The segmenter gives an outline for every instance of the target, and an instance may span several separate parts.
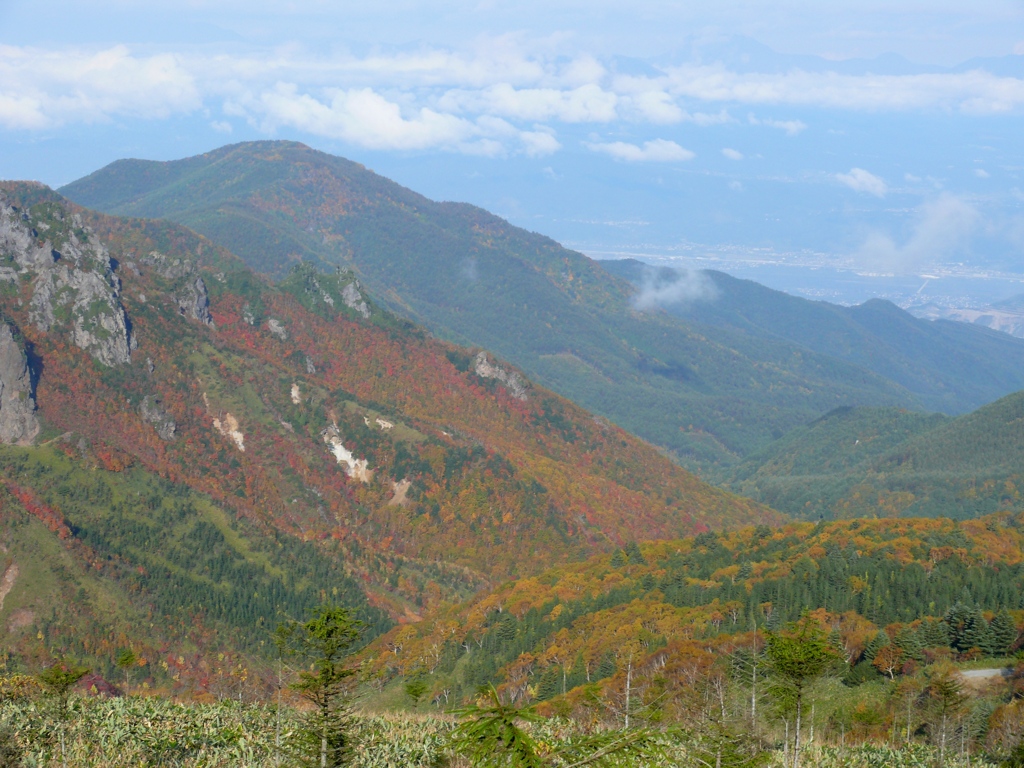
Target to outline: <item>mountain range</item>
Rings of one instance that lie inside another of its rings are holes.
[[[154,681],[173,690],[206,690],[207,682],[229,668],[217,654],[266,654],[272,625],[326,600],[351,606],[367,626],[367,639],[438,604],[513,577],[649,537],[670,538],[721,526],[781,520],[769,508],[706,485],[646,443],[536,384],[489,351],[452,345],[378,306],[354,273],[295,263],[274,286],[228,251],[174,222],[110,217],[80,208],[37,183],[4,183],[0,185],[0,542],[0,622],[8,631],[7,649],[26,660],[60,650],[109,667],[115,648],[131,645],[162,666]]]
[[[545,237],[518,228],[472,205],[433,202],[352,162],[291,142],[258,142],[231,146],[173,163],[121,160],[60,190],[80,204],[115,215],[165,218],[188,226],[242,257],[254,269],[279,280],[295,262],[308,261],[322,269],[351,268],[382,305],[451,341],[493,350],[539,383],[665,449],[684,465],[712,473],[736,463],[793,429],[842,406],[884,406],[963,413],[1024,386],[1024,342],[967,326],[918,321],[887,302],[873,302],[847,310],[790,297],[716,275],[703,278],[717,293],[716,299],[676,302],[674,290],[656,290],[648,301],[639,265],[604,266]]]

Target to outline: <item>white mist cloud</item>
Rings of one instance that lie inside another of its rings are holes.
[[[660,270],[652,268],[645,271],[638,293],[632,298],[633,306],[637,309],[643,311],[672,305],[692,303],[698,301],[711,301],[717,298],[718,290],[713,281],[703,271],[689,270]]]
[[[947,193],[922,205],[909,238],[901,246],[889,235],[878,231],[872,232],[856,254],[858,262],[865,266],[900,273],[912,272],[940,262],[965,250],[969,245],[970,239],[980,222],[980,217],[976,208],[962,199]]]
[[[647,141],[641,146],[624,142],[594,143],[587,143],[586,146],[593,151],[607,154],[615,159],[630,162],[678,162],[691,160],[695,157],[694,153],[684,148],[675,142],[662,139]]]
[[[731,160],[738,161],[744,159],[744,155],[740,152],[734,149],[728,148],[723,148],[721,151],[722,155]]]
[[[855,191],[867,193],[879,197],[884,197],[888,191],[887,183],[881,178],[863,169],[854,167],[848,174],[835,174],[834,178],[841,183]]]

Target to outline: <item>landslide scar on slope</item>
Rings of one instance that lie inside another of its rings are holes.
[[[12,589],[19,574],[19,570],[16,563],[12,562],[5,570],[0,580],[0,610],[2,610],[5,599]]]

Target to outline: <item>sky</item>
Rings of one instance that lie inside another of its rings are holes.
[[[637,255],[651,260],[724,266],[804,294],[849,301],[896,290],[904,304],[924,278],[932,299],[961,304],[1024,291],[1024,51],[1024,0],[850,2],[846,0],[696,3],[592,0],[299,2],[0,1],[0,178],[33,178],[58,187],[125,156],[169,161],[238,141],[286,137],[353,159],[431,197],[469,201],[595,256]],[[817,269],[819,287],[807,277],[807,266]],[[857,288],[835,288],[851,275]]]

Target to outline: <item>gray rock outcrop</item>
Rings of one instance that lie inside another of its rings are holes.
[[[364,318],[369,318],[371,313],[368,306],[359,290],[359,285],[358,281],[353,281],[345,286],[342,292],[342,298],[346,306],[355,311]]]
[[[502,383],[510,395],[515,398],[523,401],[527,400],[527,392],[526,383],[516,372],[505,369],[490,361],[486,352],[480,351],[474,359],[474,371],[479,377],[494,379]]]
[[[103,365],[112,366],[130,363],[131,353],[137,346],[128,316],[120,300],[120,281],[114,273],[109,254],[103,244],[91,237],[91,232],[76,214],[67,223],[60,209],[54,212],[59,228],[43,223],[38,228],[59,238],[59,250],[48,240],[37,246],[38,234],[25,214],[0,201],[0,265],[32,279],[33,293],[29,306],[29,321],[44,333],[58,327],[68,329],[73,344],[88,352]],[[85,239],[80,239],[78,233],[84,234]]]
[[[139,410],[143,420],[152,425],[160,438],[166,441],[174,440],[176,433],[176,422],[161,408],[160,401],[147,395],[143,399]]]
[[[212,325],[213,321],[209,307],[209,297],[206,285],[201,276],[196,276],[194,280],[189,281],[177,299],[180,314],[191,319],[197,320],[207,325]]]
[[[0,326],[0,442],[7,444],[30,444],[39,433],[40,427],[36,414],[36,405],[30,368],[24,347],[11,327],[4,322]]]

